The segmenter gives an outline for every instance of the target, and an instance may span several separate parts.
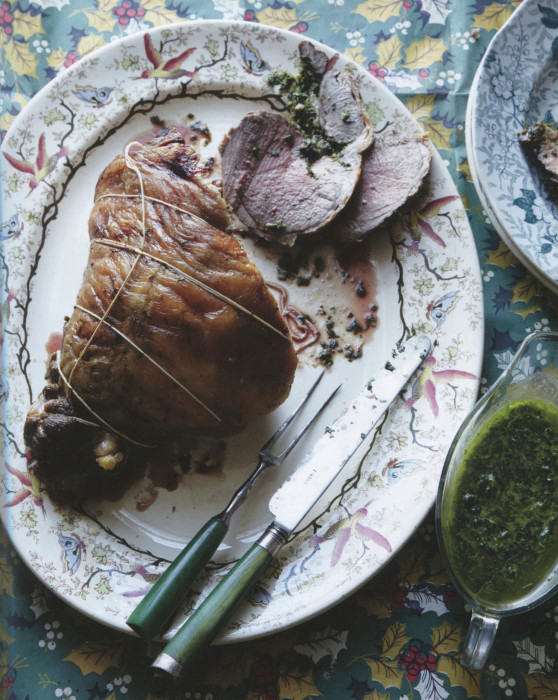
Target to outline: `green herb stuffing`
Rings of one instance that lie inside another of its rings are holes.
[[[448,524],[444,526],[448,555],[457,577],[472,595],[485,603],[501,604],[520,599],[540,583],[554,566],[558,550],[558,409],[543,401],[525,399],[511,404],[493,417],[479,432],[467,450],[459,470],[450,503]]]
[[[328,138],[325,131],[319,122],[315,104],[316,99],[319,93],[322,77],[315,69],[309,57],[300,56],[301,66],[296,76],[284,71],[278,71],[271,74],[267,80],[270,87],[277,88],[278,92],[286,98],[285,105],[291,117],[292,122],[305,138],[299,150],[301,154],[310,164],[323,156],[337,156],[343,149],[345,144],[339,144],[335,140]]]
[[[265,224],[265,230],[270,232],[279,233],[284,232],[287,228],[285,223],[281,222],[270,222]]]

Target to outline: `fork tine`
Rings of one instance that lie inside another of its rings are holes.
[[[273,455],[267,450],[261,450],[260,455],[264,457],[275,466],[279,465],[287,456],[327,406],[342,385],[338,385],[334,390],[314,414],[292,439],[279,455]],[[261,455],[263,451],[265,455]]]
[[[286,419],[277,430],[261,448],[259,454],[266,453],[277,441],[285,431],[290,424],[302,409],[316,388],[323,377],[325,372],[323,369],[313,384],[308,390],[298,406],[295,409]]]

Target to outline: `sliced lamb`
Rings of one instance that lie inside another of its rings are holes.
[[[323,75],[327,69],[329,61],[328,56],[323,52],[315,48],[313,44],[309,42],[302,42],[299,46],[299,54],[302,60],[307,59],[311,62],[312,66],[318,75]]]
[[[346,144],[368,140],[369,118],[367,113],[363,108],[359,93],[354,82],[349,74],[343,71],[338,72],[333,69],[337,57],[334,57],[330,63],[321,83],[317,101],[319,122],[323,127],[328,138],[340,144]]]
[[[328,60],[326,55],[304,42],[299,48],[303,66],[298,77],[282,74],[276,81],[283,81],[280,91],[284,96],[292,119],[288,120],[280,114],[263,111],[249,113],[230,131],[221,144],[224,198],[245,227],[252,233],[287,244],[292,244],[297,236],[316,233],[334,219],[347,203],[359,179],[362,154],[374,139],[371,123],[357,87],[348,73],[337,69],[337,55]]]
[[[359,242],[407,203],[410,198],[417,193],[430,167],[432,152],[428,137],[423,133],[410,137],[392,134],[387,136],[377,135],[374,144],[363,156],[360,179],[352,197],[342,213],[331,225],[332,235],[338,240],[347,244]]]
[[[266,238],[292,244],[297,236],[313,233],[321,229],[339,213],[351,196],[360,173],[360,155],[355,147],[347,147],[342,159],[324,156],[311,165],[300,155],[299,150],[304,142],[304,136],[297,132],[288,121],[279,114],[263,111],[247,114],[222,144],[223,189],[226,200],[242,223],[251,231]]]

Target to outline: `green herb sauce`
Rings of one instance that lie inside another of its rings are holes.
[[[323,77],[315,69],[310,58],[306,56],[300,56],[301,66],[296,76],[284,71],[278,71],[271,74],[267,80],[268,84],[285,97],[285,105],[295,126],[305,137],[304,141],[299,150],[301,155],[310,163],[314,162],[323,156],[336,156],[344,149],[345,144],[339,144],[335,140],[328,138],[324,129],[319,122],[315,104]]]
[[[481,429],[467,450],[457,475],[448,510],[448,521],[443,527],[448,556],[456,576],[473,597],[486,604],[500,605],[510,603],[523,597],[540,584],[552,569],[558,556],[558,409],[547,402],[531,399],[522,399],[501,410]]]

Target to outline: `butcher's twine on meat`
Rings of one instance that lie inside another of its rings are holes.
[[[190,282],[196,285],[225,302],[262,324],[283,338],[290,341],[290,339],[279,330],[252,312],[228,297],[195,278],[171,263],[149,252],[128,244],[108,239],[94,239],[91,243],[122,249],[151,259],[173,270]]]
[[[222,419],[193,393],[128,337],[109,322],[107,318],[111,310],[141,259],[147,257],[175,271],[187,280],[257,321],[290,343],[290,338],[272,325],[238,303],[172,264],[145,250],[146,232],[146,200],[164,205],[201,221],[203,220],[187,210],[159,199],[145,195],[142,173],[132,158],[129,149],[133,146],[145,147],[140,142],[130,142],[125,149],[125,161],[127,166],[137,174],[141,193],[135,194],[104,194],[98,199],[112,197],[141,198],[142,216],[142,225],[140,246],[133,246],[108,239],[95,239],[91,242],[127,251],[137,254],[125,278],[102,316],[79,305],[75,307],[95,318],[98,322],[91,335],[82,349],[68,377],[63,374],[60,365],[60,353],[57,353],[57,366],[60,377],[67,387],[89,412],[111,431],[131,443],[141,447],[152,448],[156,445],[141,443],[115,428],[92,409],[73,387],[71,381],[75,370],[100,328],[105,325],[125,340],[185,392],[220,423]]]
[[[63,373],[60,366],[60,352],[56,352],[57,369],[60,377],[68,388],[80,403],[96,418],[112,432],[118,435],[131,443],[141,447],[152,448],[156,447],[156,445],[143,443],[135,440],[126,434],[115,428],[104,419],[96,412],[89,405],[71,385],[69,380]],[[95,426],[91,422],[90,425]]]
[[[219,422],[222,420],[192,392],[179,381],[169,372],[150,356],[127,336],[117,328],[103,318],[92,311],[76,303],[75,307],[92,316],[100,322],[107,326],[111,330],[117,334],[130,344],[137,351],[154,365],[172,381],[184,391],[195,401],[205,409]]]

